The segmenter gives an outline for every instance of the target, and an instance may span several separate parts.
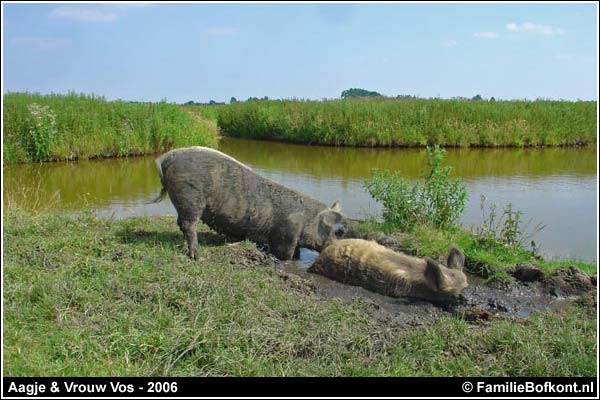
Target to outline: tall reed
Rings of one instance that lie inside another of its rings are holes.
[[[80,159],[100,157],[114,157],[161,152],[171,148],[192,145],[212,145],[216,143],[217,129],[214,123],[195,117],[177,105],[164,102],[154,103],[142,103],[119,101],[108,101],[99,96],[71,93],[64,95],[59,94],[45,95],[30,93],[9,93],[4,95],[4,106],[3,159],[5,163],[13,163]]]
[[[596,102],[536,101],[476,101],[429,99],[402,99],[380,98],[315,101],[293,101],[287,100],[239,102],[217,108],[218,125],[222,132],[229,136],[313,144],[356,146],[422,146],[435,145],[465,147],[475,146],[488,147],[513,146],[521,147],[536,146],[567,146],[596,144]]]

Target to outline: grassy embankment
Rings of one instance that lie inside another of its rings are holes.
[[[215,122],[186,112],[177,105],[164,102],[154,103],[136,103],[120,101],[106,101],[105,98],[72,93],[65,95],[42,95],[26,93],[9,93],[4,96],[3,118],[4,123],[3,152],[3,162],[10,163],[82,159],[102,157],[115,157],[157,153],[176,147],[195,145],[212,145],[216,144],[217,130]]]
[[[352,303],[319,298],[298,279],[283,279],[275,266],[248,265],[242,254],[254,251],[250,242],[230,246],[204,226],[198,227],[203,259],[196,263],[187,258],[185,246],[173,217],[139,218],[113,221],[86,214],[68,215],[26,213],[10,206],[4,213],[4,370],[6,376],[55,376],[242,375],[330,375],[589,376],[596,374],[596,310],[577,305],[556,313],[539,313],[526,320],[503,320],[473,324],[451,316],[428,325],[407,329],[374,321],[367,314],[368,305],[358,299]]]
[[[411,231],[403,236],[402,244],[408,252],[420,256],[442,255],[447,253],[451,245],[455,243],[464,253],[466,258],[465,267],[470,272],[488,278],[505,278],[507,269],[513,267],[518,263],[530,263],[536,265],[546,272],[551,272],[559,268],[567,266],[574,266],[590,274],[597,274],[597,265],[577,260],[547,260],[543,258],[534,256],[531,250],[523,246],[508,246],[496,241],[483,241],[471,230],[458,225],[445,230],[422,224],[417,224]],[[384,223],[375,220],[362,222],[357,228],[360,233],[375,235],[381,232],[393,232],[395,229],[388,229]]]
[[[225,135],[243,138],[286,141],[300,143],[345,146],[419,146],[434,145],[466,147],[473,146],[493,147],[508,146],[567,146],[596,144],[596,102],[533,101],[468,101],[433,99],[400,100],[394,99],[355,99],[351,100],[312,101],[247,101],[219,107],[216,111],[219,127]]]
[[[538,231],[544,228],[543,222],[532,227],[523,218],[522,212],[514,208],[512,204],[506,205],[503,210],[497,210],[496,204],[485,204],[485,197],[481,198],[482,223],[469,229],[460,225],[458,221],[465,208],[468,195],[466,186],[461,179],[452,176],[453,167],[444,163],[446,151],[439,147],[427,147],[427,161],[420,172],[421,180],[409,181],[398,172],[374,171],[371,179],[364,182],[364,186],[373,198],[383,205],[382,219],[378,220],[374,218],[360,223],[354,227],[355,231],[370,236],[385,233],[403,232],[401,244],[406,251],[420,256],[445,255],[452,243],[464,251],[466,269],[470,272],[488,278],[507,278],[507,270],[519,263],[531,263],[548,272],[567,265],[573,265],[591,274],[596,273],[596,265],[577,261],[547,261],[537,254],[539,250],[532,239]]]

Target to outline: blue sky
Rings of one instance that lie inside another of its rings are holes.
[[[597,99],[597,6],[593,4],[282,4],[76,4],[3,4],[3,91],[65,92],[71,90],[102,95],[110,99],[188,101],[229,101],[230,97],[245,99],[251,96],[278,98],[334,98],[350,87],[361,87],[387,95],[412,94],[425,97],[482,96],[509,99],[518,98]]]

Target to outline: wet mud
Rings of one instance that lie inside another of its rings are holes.
[[[596,277],[588,275],[575,267],[564,267],[547,276],[528,264],[519,264],[509,271],[511,278],[498,280],[486,280],[475,275],[467,274],[469,285],[457,299],[450,303],[435,304],[427,301],[407,298],[393,298],[369,291],[361,287],[346,285],[307,271],[318,255],[315,251],[302,249],[298,260],[281,262],[272,256],[256,249],[247,249],[237,248],[235,257],[239,262],[247,266],[264,266],[274,268],[280,278],[288,284],[291,290],[305,294],[312,294],[324,299],[337,299],[349,303],[357,301],[363,302],[369,315],[378,321],[400,328],[420,325],[446,316],[455,315],[472,322],[485,321],[502,318],[526,318],[534,312],[548,310],[557,310],[574,303],[596,306]],[[390,246],[398,250],[400,246]]]

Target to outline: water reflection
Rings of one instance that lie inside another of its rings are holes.
[[[462,222],[466,226],[481,222],[479,199],[481,193],[500,207],[511,202],[535,223],[542,222],[548,226],[536,237],[545,254],[551,256],[572,257],[596,261],[596,211],[597,165],[595,148],[576,149],[554,148],[550,149],[463,149],[449,150],[447,160],[454,168],[455,173],[465,180],[469,193],[469,200]],[[421,149],[382,149],[309,146],[235,139],[223,139],[220,144],[220,150],[247,164],[263,176],[308,194],[329,204],[340,199],[345,212],[352,217],[364,217],[379,213],[380,208],[363,189],[362,182],[370,176],[372,169],[387,169],[399,171],[408,178],[417,178],[425,160],[425,152]],[[154,164],[154,157],[125,159],[4,166],[4,195],[26,207],[38,202],[50,203],[57,209],[72,210],[94,207],[102,215],[118,216],[174,214],[175,210],[168,200],[158,204],[146,204],[161,190]]]

